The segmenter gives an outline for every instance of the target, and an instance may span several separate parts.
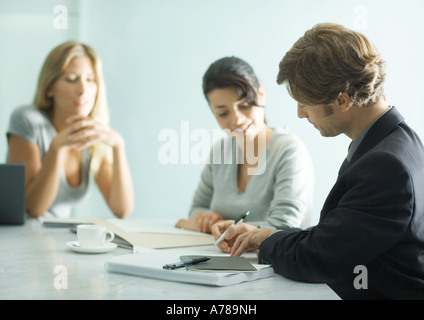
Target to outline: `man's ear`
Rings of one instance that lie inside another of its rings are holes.
[[[346,112],[353,106],[350,96],[346,93],[341,93],[338,98],[336,104],[342,112]]]

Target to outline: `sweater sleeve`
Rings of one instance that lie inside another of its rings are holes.
[[[210,206],[214,190],[213,185],[212,164],[207,164],[203,170],[200,181],[194,195],[192,203],[189,214],[190,217],[195,215],[198,211],[206,211],[210,210]]]
[[[8,130],[7,135],[9,136],[10,134],[15,135],[28,141],[35,144],[40,144],[35,131],[36,125],[42,121],[38,111],[31,107],[21,107],[14,110],[10,117]]]
[[[313,166],[309,154],[303,144],[298,139],[293,139],[288,146],[284,147],[275,162],[274,167],[269,173],[274,181],[273,190],[273,196],[265,220],[255,223],[262,228],[278,228],[283,226],[300,227],[303,221],[311,215],[313,200],[314,178]]]

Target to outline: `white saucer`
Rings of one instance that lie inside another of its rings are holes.
[[[116,248],[118,244],[109,242],[100,247],[81,247],[78,241],[69,241],[71,242],[67,242],[67,247],[76,252],[83,253],[105,253],[110,251]]]

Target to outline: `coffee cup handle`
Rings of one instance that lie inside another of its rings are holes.
[[[111,242],[114,238],[115,236],[113,232],[111,231],[105,231],[106,235],[105,242],[107,243]],[[109,234],[109,238],[107,237]]]

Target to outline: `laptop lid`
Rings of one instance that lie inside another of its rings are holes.
[[[23,224],[25,219],[25,164],[0,164],[0,224]]]

